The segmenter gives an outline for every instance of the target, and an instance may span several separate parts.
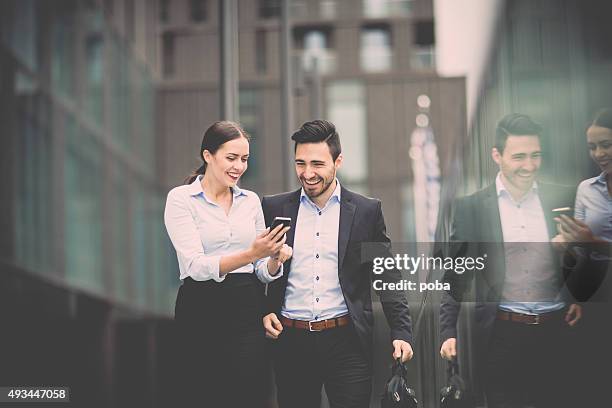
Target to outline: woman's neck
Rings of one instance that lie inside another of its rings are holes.
[[[226,196],[226,195],[230,194],[230,189],[226,186],[222,185],[211,176],[209,174],[205,173],[201,181],[201,185],[203,190],[208,198],[215,201]]]

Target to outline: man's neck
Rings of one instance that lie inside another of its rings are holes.
[[[315,197],[311,199],[316,206],[321,209],[325,207],[325,206],[331,197],[337,186],[337,181],[335,178],[331,186],[324,193],[317,197]]]
[[[517,202],[521,201],[529,192],[533,187],[533,182],[526,190],[522,190],[518,188],[511,183],[505,178],[503,174],[501,174],[501,179],[502,183],[514,201]]]

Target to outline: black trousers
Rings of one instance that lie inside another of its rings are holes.
[[[286,327],[274,344],[274,364],[279,408],[316,408],[320,406],[322,385],[324,385],[330,406],[334,408],[364,408],[369,407],[371,391],[371,369],[353,327],[351,325],[317,332]]]
[[[485,390],[488,408],[518,408],[527,407],[546,408],[550,407],[559,408],[572,406],[572,401],[576,396],[576,390],[573,384],[575,373],[574,367],[576,350],[573,345],[574,329],[569,327],[564,321],[565,312],[556,312],[553,320],[537,325],[497,320],[494,324],[492,336],[488,346],[485,370]]]
[[[179,289],[175,311],[175,318],[179,343],[179,363],[177,372],[179,387],[177,391],[177,398],[181,407],[229,407],[263,407],[268,388],[268,372],[265,359],[265,338],[262,323],[262,311],[263,287],[253,274],[229,274],[223,282],[206,281],[200,282],[187,278]]]

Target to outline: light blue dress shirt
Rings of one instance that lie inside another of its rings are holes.
[[[328,319],[349,314],[340,285],[338,271],[338,243],[340,208],[340,183],[336,180],[336,187],[332,195],[324,207],[320,209],[308,198],[302,188],[294,238],[293,255],[286,291],[285,300],[281,310],[283,316],[293,319],[309,321],[315,321]]]
[[[219,282],[223,281],[227,275],[219,276],[219,262],[221,257],[247,250],[256,238],[266,228],[260,200],[255,193],[236,187],[232,187],[233,199],[228,215],[223,208],[207,198],[202,189],[201,182],[202,176],[198,176],[192,184],[175,187],[168,193],[164,216],[166,228],[177,254],[181,280],[190,277],[197,281],[213,280]],[[268,283],[282,276],[282,269],[274,276],[269,274],[267,266],[268,258],[258,260],[255,264],[248,264],[229,273],[254,273],[264,283]]]
[[[612,242],[612,199],[608,192],[606,178],[605,174],[603,173],[598,176],[588,179],[580,183],[577,191],[575,205],[575,218],[586,223],[595,235],[607,241]]]
[[[546,221],[539,197],[537,183],[534,182],[532,189],[518,202],[515,201],[505,187],[501,179],[501,174],[497,175],[496,182],[496,189],[505,250],[506,278],[503,291],[507,298],[502,300],[499,305],[500,309],[516,313],[536,315],[562,309],[565,305],[558,294],[551,300],[544,300],[544,294],[554,289],[555,280],[558,276],[557,268],[550,245],[550,240]]]

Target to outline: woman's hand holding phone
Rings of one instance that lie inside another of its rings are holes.
[[[285,227],[281,224],[271,230],[268,228],[258,236],[252,244],[250,250],[255,260],[271,256],[278,253],[282,249],[286,239],[286,233],[290,228],[289,226]]]
[[[559,224],[557,226],[558,232],[562,235],[565,242],[596,242],[597,240],[590,229],[585,223],[567,215],[561,215],[554,220]]]

